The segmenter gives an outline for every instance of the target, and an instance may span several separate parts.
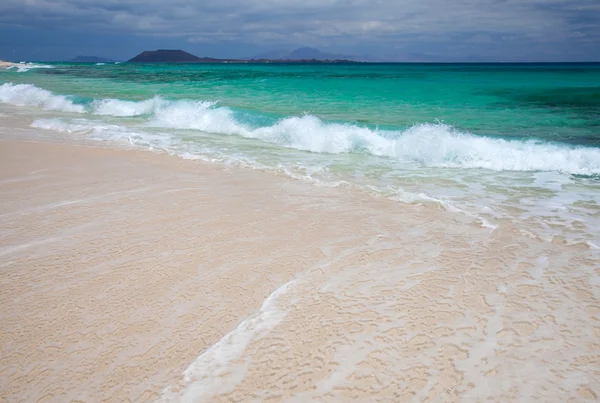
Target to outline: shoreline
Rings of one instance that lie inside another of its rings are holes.
[[[17,67],[18,65],[17,63],[9,62],[1,60],[0,61],[0,68],[8,69],[13,67]]]
[[[520,396],[594,398],[600,374],[594,360],[600,326],[593,326],[600,302],[594,287],[593,253],[529,239],[507,226],[491,233],[452,213],[365,196],[346,189],[316,187],[306,183],[242,168],[226,168],[150,152],[37,141],[0,140],[1,244],[2,297],[0,398],[7,401],[47,399],[51,401],[120,399],[178,401],[185,397],[216,401],[254,396],[257,400],[327,400],[441,398],[452,400],[492,396],[511,400]],[[550,351],[559,358],[549,359],[539,351]],[[574,277],[575,267],[590,268]],[[580,379],[580,383],[567,382],[569,377]]]

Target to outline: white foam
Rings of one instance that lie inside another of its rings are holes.
[[[17,69],[17,73],[18,71],[20,73],[29,71],[31,69],[37,69],[42,68],[47,69],[54,68],[54,66],[48,65],[39,64],[22,62],[20,64],[8,67],[8,69]]]
[[[84,106],[73,103],[68,97],[61,95],[56,95],[51,92],[29,84],[21,84],[5,83],[0,86],[0,102],[23,106],[36,106],[46,110],[50,110],[81,113],[85,112]]]
[[[127,143],[131,145],[144,147],[153,150],[159,150],[172,153],[178,142],[175,138],[165,133],[152,133],[132,130],[131,128],[110,124],[103,124],[100,122],[84,119],[75,119],[68,122],[62,119],[53,118],[55,119],[39,119],[34,121],[31,125],[31,127],[67,133],[78,134],[86,134],[89,139],[100,141],[108,141],[122,143]]]
[[[595,174],[600,173],[600,149],[579,147],[535,141],[511,141],[482,137],[458,132],[446,125],[436,124],[425,124],[413,127],[404,133],[396,142],[396,155],[409,157],[428,166],[458,168],[481,168],[499,171],[559,171],[580,174]]]
[[[263,303],[258,313],[242,322],[238,327],[225,336],[201,355],[186,369],[180,382],[181,390],[177,391],[171,386],[165,389],[158,400],[165,402],[191,402],[206,401],[213,396],[231,391],[246,376],[247,364],[232,365],[234,361],[240,358],[249,344],[254,340],[265,336],[269,331],[280,323],[286,317],[286,312],[278,307],[277,300],[281,295],[286,293],[294,281],[294,279],[275,290]]]
[[[52,119],[38,119],[31,123],[31,127],[57,131],[61,132],[72,133],[111,132],[122,132],[124,131],[122,127],[115,125],[105,125],[83,119],[79,119],[68,122],[57,118]]]
[[[217,134],[238,135],[242,135],[248,131],[241,125],[235,121],[232,111],[228,108],[213,108],[216,104],[215,102],[201,101],[188,101],[182,100],[169,102],[156,110],[154,118],[150,123],[155,126],[182,129],[192,129]]]
[[[493,224],[481,217],[478,217],[478,219],[481,223],[481,227],[490,229],[493,231],[497,229],[497,225],[495,225]]]
[[[393,158],[399,161],[419,164],[426,167],[473,169],[485,169],[497,171],[549,171],[588,175],[600,174],[600,148],[589,148],[537,141],[506,140],[479,136],[461,132],[445,124],[419,124],[403,131],[378,130],[351,124],[327,123],[314,116],[286,117],[269,126],[255,127],[245,122],[230,108],[217,106],[216,102],[180,100],[171,101],[157,97],[141,101],[130,101],[114,99],[102,99],[93,101],[86,110],[94,114],[120,117],[148,115],[148,124],[155,127],[194,130],[223,135],[235,135],[276,144],[283,147],[318,153],[362,153]],[[37,105],[47,109],[75,112],[85,112],[84,106],[74,104],[66,97],[26,84],[5,84],[0,87],[0,101],[21,105]]]
[[[159,97],[154,98],[142,101],[130,101],[114,99],[103,99],[92,101],[91,108],[93,113],[99,115],[104,115],[120,117],[137,116],[154,113],[154,112],[158,107],[167,103],[168,102]]]
[[[282,119],[272,126],[253,128],[237,121],[232,110],[225,107],[215,107],[214,103],[202,102],[176,101],[161,105],[156,111],[152,124],[156,126],[183,129],[192,129],[218,134],[235,135],[257,139],[290,148],[320,153],[365,153],[415,162],[430,167],[487,169],[497,171],[554,171],[585,175],[600,174],[600,149],[580,147],[536,141],[513,141],[477,136],[457,131],[445,124],[418,124],[405,131],[388,131],[376,130],[349,124],[326,123],[314,116],[290,117]]]

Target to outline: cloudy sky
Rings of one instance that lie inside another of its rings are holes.
[[[600,0],[169,0],[0,0],[0,58],[15,60],[63,60],[79,55],[94,55],[124,60],[146,49],[167,48],[184,49],[200,56],[227,57],[249,57],[273,50],[308,46],[340,54],[367,55],[373,59],[410,61],[600,61]]]

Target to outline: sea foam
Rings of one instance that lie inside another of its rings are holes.
[[[116,125],[106,125],[82,119],[78,119],[71,122],[67,122],[61,119],[36,119],[31,125],[31,127],[69,133],[95,133],[110,132],[114,133],[121,132],[125,132],[123,127]]]
[[[119,117],[146,116],[144,125],[165,129],[195,130],[220,135],[231,135],[268,142],[283,147],[318,153],[342,154],[347,153],[361,153],[415,163],[427,167],[442,168],[485,169],[497,171],[554,171],[572,174],[593,175],[600,174],[600,149],[532,140],[526,141],[501,139],[475,135],[460,131],[448,125],[427,123],[419,124],[404,130],[384,130],[351,124],[328,122],[311,115],[285,117],[267,126],[257,126],[233,109],[209,101],[167,100],[159,97],[138,101],[111,99],[98,99],[85,106],[74,104],[68,97],[55,94],[28,84],[5,84],[0,87],[0,101],[20,105],[40,106],[44,109]]]
[[[159,107],[168,103],[169,102],[159,97],[155,97],[153,98],[141,101],[131,101],[115,99],[101,99],[93,101],[90,106],[91,113],[101,115],[120,117],[129,117],[145,115],[154,113]]]
[[[84,106],[76,104],[66,96],[61,95],[57,95],[51,92],[29,84],[19,84],[5,83],[0,86],[0,102],[23,106],[36,106],[46,110],[50,110],[81,113],[85,112]]]
[[[49,69],[54,68],[54,66],[48,65],[39,64],[24,62],[20,62],[22,63],[12,66],[8,67],[9,70],[13,69],[17,69],[15,70],[20,73],[26,72],[32,69]]]
[[[181,390],[167,386],[157,401],[162,402],[179,402],[204,401],[214,396],[231,390],[244,379],[246,371],[246,364],[236,364],[235,361],[239,359],[252,341],[264,337],[285,319],[287,312],[282,307],[278,300],[294,286],[294,279],[275,290],[263,303],[259,311],[242,322],[232,331],[226,335],[222,339],[202,353],[184,372],[179,386]]]
[[[506,140],[475,135],[459,131],[445,124],[419,124],[405,130],[380,130],[349,124],[327,123],[312,115],[284,118],[270,126],[252,128],[236,119],[235,113],[227,107],[217,107],[213,103],[176,101],[161,106],[155,110],[151,124],[160,127],[197,130],[218,134],[233,135],[260,140],[295,149],[319,153],[362,153],[416,162],[424,166],[446,168],[476,168],[500,171],[553,171],[587,175],[600,174],[600,149],[537,141]]]

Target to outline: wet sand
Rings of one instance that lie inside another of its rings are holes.
[[[596,251],[526,238],[507,223],[493,232],[463,216],[427,206],[402,204],[340,188],[324,188],[257,171],[219,167],[148,152],[97,148],[67,144],[7,140],[0,143],[0,400],[5,401],[185,401],[447,401],[510,400],[571,401],[596,400],[600,391],[600,271]]]

